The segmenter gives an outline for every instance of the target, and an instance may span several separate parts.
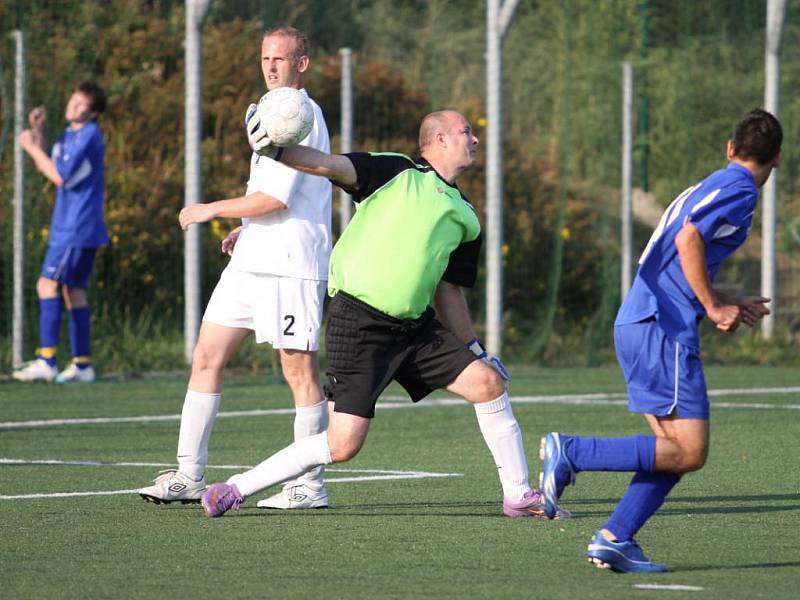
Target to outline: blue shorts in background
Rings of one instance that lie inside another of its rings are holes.
[[[96,251],[94,247],[49,246],[43,262],[40,276],[57,281],[61,284],[70,287],[86,289],[92,270]]]
[[[630,411],[663,417],[674,413],[678,418],[709,419],[709,404],[705,379],[698,350],[684,346],[666,336],[656,320],[654,318],[641,322],[615,326],[615,346],[618,360],[627,384]]]

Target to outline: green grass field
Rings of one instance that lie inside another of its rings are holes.
[[[771,598],[795,598],[800,584],[800,469],[800,405],[796,394],[776,388],[800,386],[800,372],[793,368],[708,368],[710,390],[772,388],[712,396],[712,451],[706,468],[684,478],[657,516],[639,533],[638,540],[653,559],[669,564],[671,572],[658,575],[617,575],[591,567],[583,556],[589,537],[602,524],[626,486],[629,474],[583,473],[565,495],[563,504],[575,513],[572,520],[509,519],[500,516],[501,493],[495,470],[468,404],[406,406],[404,400],[383,400],[364,450],[353,462],[329,469],[330,510],[275,512],[256,509],[254,498],[219,520],[206,519],[197,505],[149,505],[132,492],[174,462],[178,420],[114,420],[119,418],[179,414],[186,380],[177,377],[61,387],[0,382],[0,564],[3,598],[211,598],[229,594],[238,598]],[[575,398],[530,398],[513,406],[524,432],[533,477],[538,477],[538,441],[550,429],[582,434],[625,435],[645,431],[642,418],[628,414],[618,394],[625,390],[616,369],[542,370],[516,368],[512,396],[612,393],[576,404]],[[291,414],[220,417],[211,440],[208,482],[223,480],[236,471],[224,466],[253,465],[291,441]],[[224,389],[222,412],[289,407],[287,387],[252,376],[231,378]],[[367,480],[373,471],[445,474],[452,476]],[[392,387],[386,394],[399,397],[401,391]]]

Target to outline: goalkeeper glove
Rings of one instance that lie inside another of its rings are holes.
[[[497,371],[506,382],[511,382],[511,377],[503,363],[499,357],[489,354],[482,346],[477,338],[476,338],[467,343],[467,347],[480,359]]]
[[[250,104],[247,109],[245,117],[245,123],[248,140],[250,146],[254,152],[262,156],[277,160],[282,150],[276,146],[272,145],[271,141],[266,132],[265,128],[261,126],[260,116],[257,113],[257,104]]]

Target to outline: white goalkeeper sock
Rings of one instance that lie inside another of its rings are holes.
[[[318,404],[311,406],[297,406],[294,422],[294,441],[298,441],[305,438],[322,432],[326,430],[328,417],[328,401],[322,400]],[[319,466],[309,471],[298,478],[297,482],[302,484],[315,491],[319,491],[323,486],[324,466]]]
[[[529,482],[529,472],[520,428],[512,410],[506,391],[501,396],[490,402],[475,404],[474,406],[480,430],[497,466],[499,476],[505,497],[513,501],[519,501],[531,488]]]
[[[179,471],[195,480],[202,480],[208,459],[208,444],[220,403],[221,394],[198,392],[187,390],[182,410],[177,455]]]
[[[299,440],[279,451],[249,471],[232,476],[227,483],[236,485],[240,492],[245,496],[249,496],[261,490],[276,484],[295,478],[309,470],[322,465],[326,465],[332,463],[326,432],[322,432]]]

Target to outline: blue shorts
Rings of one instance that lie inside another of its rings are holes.
[[[615,346],[618,360],[627,384],[630,411],[663,417],[673,414],[680,418],[709,419],[709,400],[699,350],[687,347],[667,337],[654,318],[643,322],[615,326]]]
[[[75,288],[86,289],[92,270],[96,251],[94,247],[49,246],[43,262],[40,275],[45,278],[55,280],[60,284]]]

